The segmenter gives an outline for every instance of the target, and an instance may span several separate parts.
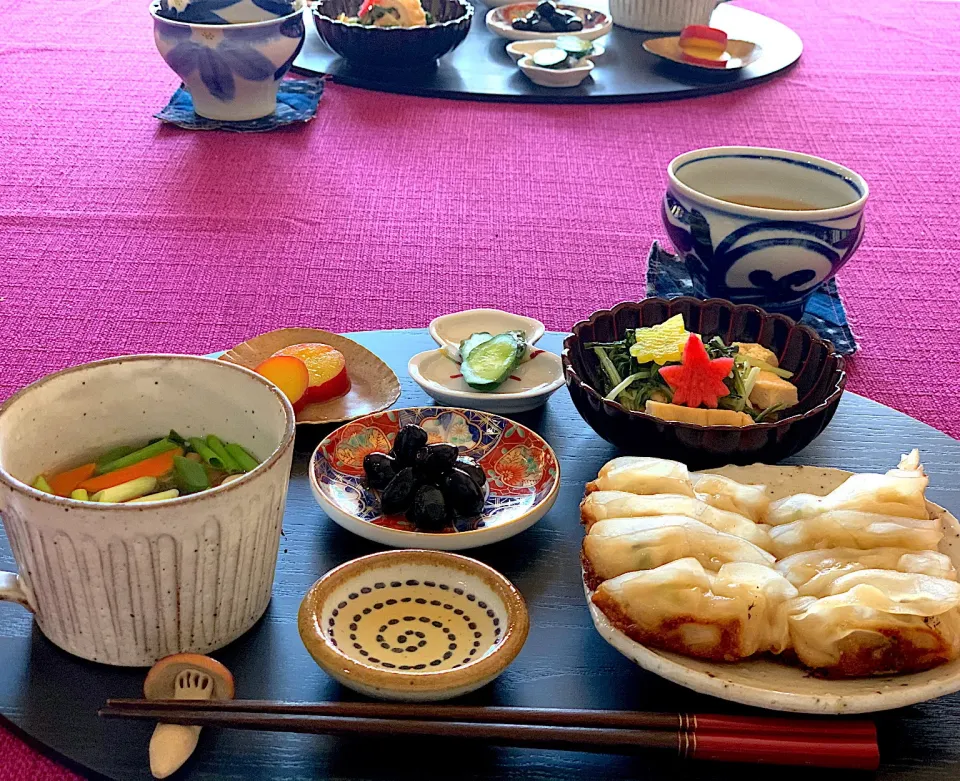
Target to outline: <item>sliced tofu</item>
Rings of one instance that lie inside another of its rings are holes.
[[[777,356],[770,350],[757,343],[746,343],[734,342],[733,344],[739,348],[739,353],[752,359],[766,363],[771,366],[775,367],[779,366]]]
[[[645,409],[646,413],[665,420],[682,422],[705,426],[724,425],[742,427],[753,423],[752,418],[745,413],[731,410],[692,408],[680,405],[658,402],[650,400],[646,402]]]
[[[792,407],[798,403],[798,394],[797,387],[788,381],[777,376],[771,372],[761,371],[750,394],[749,400],[756,407],[762,410],[779,403],[784,408]]]

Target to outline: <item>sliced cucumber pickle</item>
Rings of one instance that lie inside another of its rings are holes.
[[[591,42],[575,36],[559,36],[554,43],[556,47],[568,53],[578,57],[586,56],[592,52],[594,46]]]
[[[465,382],[473,389],[483,391],[493,391],[508,378],[519,364],[526,351],[526,340],[516,332],[506,332],[485,341],[468,351],[461,365],[461,371]]]
[[[533,61],[536,66],[547,68],[555,68],[561,65],[567,58],[567,52],[555,47],[537,50],[533,56]]]
[[[461,360],[465,360],[471,351],[478,346],[493,339],[493,335],[488,332],[480,332],[472,334],[466,339],[461,341],[459,350],[460,352]]]

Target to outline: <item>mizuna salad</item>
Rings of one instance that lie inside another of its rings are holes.
[[[608,400],[617,402],[627,409],[644,412],[662,419],[705,425],[743,426],[776,419],[779,414],[798,403],[797,387],[791,382],[792,373],[779,367],[778,358],[773,352],[757,343],[725,343],[718,336],[704,341],[700,335],[686,331],[682,315],[677,315],[654,327],[627,330],[624,339],[615,342],[586,344],[597,358],[595,385]]]

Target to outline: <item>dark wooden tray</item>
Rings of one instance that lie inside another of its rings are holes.
[[[721,5],[715,12],[712,22],[726,31],[730,37],[759,43],[765,51],[759,60],[741,71],[729,74],[698,70],[666,62],[644,51],[641,43],[652,35],[617,27],[601,41],[607,51],[590,78],[576,88],[556,89],[537,86],[521,73],[504,49],[509,42],[487,31],[484,20],[488,7],[477,1],[470,35],[454,52],[441,59],[438,65],[422,71],[367,70],[347,62],[322,43],[311,18],[307,24],[307,40],[293,67],[298,73],[329,74],[338,83],[375,90],[423,96],[473,100],[554,103],[630,102],[678,99],[735,90],[766,81],[795,64],[802,51],[802,41],[791,29],[767,17],[735,6]]]
[[[529,602],[532,625],[527,644],[513,665],[494,683],[462,700],[472,704],[741,712],[747,709],[690,692],[640,669],[608,646],[594,630],[584,600],[577,557],[582,536],[577,508],[585,484],[615,451],[581,421],[563,388],[542,411],[515,416],[541,433],[553,445],[562,464],[562,487],[556,506],[540,523],[509,541],[467,552],[511,577]],[[742,767],[701,763],[684,765],[650,758],[461,745],[425,740],[355,739],[206,730],[195,756],[177,777],[194,781],[313,781],[330,778],[387,781],[451,781],[455,779],[500,779],[542,781],[697,778],[712,781],[742,777]],[[42,637],[26,612],[12,605],[0,607],[0,712],[9,724],[48,754],[92,777],[124,781],[150,780],[146,752],[151,725],[99,720],[94,713],[107,697],[137,697],[145,671],[117,669],[86,662],[63,653]],[[325,430],[300,428],[273,599],[265,617],[245,636],[216,655],[236,674],[238,697],[304,701],[358,699],[319,670],[300,643],[295,620],[301,596],[320,575],[340,563],[380,548],[337,527],[316,505],[304,474],[308,458]],[[827,432],[791,461],[858,470],[885,471],[910,447],[920,447],[932,479],[930,499],[960,513],[960,443],[920,422],[848,392]],[[960,773],[960,694],[881,716],[883,766],[877,777],[886,781],[956,779]],[[401,407],[429,402],[405,372],[409,357],[434,345],[425,330],[360,333],[352,336],[386,360],[401,379]],[[807,781],[809,770],[775,768],[778,780]],[[0,568],[14,567],[5,537],[0,542]],[[816,771],[823,781],[849,781],[849,772]],[[547,334],[540,346],[559,352],[563,335]],[[770,771],[747,767],[748,778]]]

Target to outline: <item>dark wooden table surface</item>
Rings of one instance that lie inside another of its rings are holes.
[[[294,65],[294,70],[308,74],[328,73],[338,83],[374,90],[430,97],[476,100],[545,103],[597,103],[672,100],[719,93],[757,85],[786,71],[796,63],[803,49],[801,39],[783,24],[742,7],[722,5],[716,11],[711,23],[727,32],[730,37],[760,44],[765,52],[754,64],[730,73],[691,68],[659,59],[641,48],[646,39],[660,36],[617,27],[598,41],[607,50],[590,77],[574,88],[551,88],[535,85],[516,66],[505,50],[509,41],[490,32],[484,23],[489,7],[477,2],[470,31],[463,43],[434,66],[416,70],[371,68],[344,60],[323,43],[311,18],[308,22],[306,42]]]
[[[497,681],[462,701],[475,704],[739,712],[745,709],[670,684],[630,663],[599,638],[590,621],[579,578],[578,551],[581,538],[577,509],[584,485],[615,451],[582,422],[562,388],[542,411],[515,416],[540,432],[554,447],[562,464],[562,488],[556,507],[532,529],[508,541],[467,553],[504,572],[526,596],[533,621],[528,641],[514,664]],[[214,779],[292,781],[354,779],[386,781],[449,781],[453,779],[605,779],[731,779],[774,774],[785,781],[808,779],[809,770],[690,763],[640,756],[616,756],[516,749],[423,740],[358,739],[205,730],[196,754],[177,778],[208,781]],[[99,720],[94,713],[107,697],[137,697],[145,671],[116,669],[81,661],[58,650],[41,636],[24,610],[0,605],[0,713],[22,734],[45,751],[91,777],[130,781],[150,778],[146,755],[151,725]],[[358,699],[320,672],[301,645],[296,628],[296,612],[302,595],[319,576],[340,563],[380,548],[335,526],[317,507],[304,475],[309,456],[325,431],[307,427],[299,432],[273,599],[264,619],[245,636],[216,655],[235,672],[238,697],[305,701]],[[791,461],[865,471],[882,471],[896,464],[900,453],[919,446],[932,478],[931,499],[960,513],[960,443],[925,425],[866,399],[847,393],[833,423],[817,441]],[[879,779],[949,780],[960,778],[960,694],[880,716],[882,762]],[[404,393],[398,405],[420,405],[429,401],[406,375],[408,357],[433,345],[425,330],[359,333],[354,337],[386,360],[401,379]],[[14,568],[6,539],[0,540],[0,569]],[[547,334],[540,346],[559,352],[561,335]],[[817,777],[832,781],[851,774],[817,770]]]

